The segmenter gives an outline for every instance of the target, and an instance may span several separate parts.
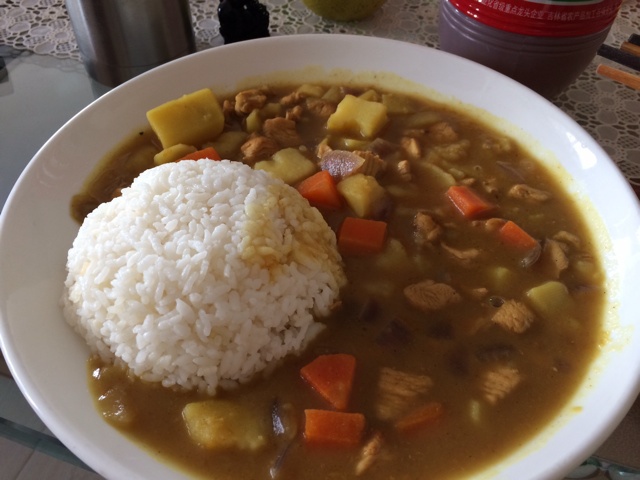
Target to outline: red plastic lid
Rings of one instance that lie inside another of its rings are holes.
[[[614,21],[623,0],[447,0],[460,11],[486,25],[502,30],[525,35],[553,37],[574,37],[592,34],[599,32],[610,26]]]

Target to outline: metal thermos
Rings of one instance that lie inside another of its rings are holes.
[[[190,9],[188,0],[66,0],[66,5],[82,58],[89,75],[102,84],[109,86],[115,86],[137,75],[164,63],[195,51],[195,41]]]

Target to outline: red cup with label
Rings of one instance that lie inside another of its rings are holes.
[[[567,88],[584,70],[594,58],[600,45],[604,42],[621,6],[622,0],[440,0],[439,32],[441,49],[480,63],[509,76],[548,98],[553,98]]]

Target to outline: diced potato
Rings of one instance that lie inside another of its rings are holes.
[[[418,190],[418,188],[415,184],[411,183],[411,184],[404,183],[402,184],[390,184],[386,186],[387,193],[391,196],[400,199],[400,198],[409,197],[416,194]],[[413,214],[416,210],[412,210]]]
[[[209,89],[202,89],[165,103],[148,111],[146,115],[151,126],[161,142],[163,149],[180,143],[194,145],[200,145],[217,137],[223,131],[225,119],[220,105],[214,93]]]
[[[408,114],[416,112],[417,106],[416,102],[409,97],[397,95],[392,93],[382,94],[382,102],[387,108],[387,112],[392,115],[397,114]]]
[[[577,258],[573,263],[573,270],[582,278],[587,280],[585,281],[596,283],[602,281],[601,277],[600,272],[596,264],[592,258],[588,257],[581,258]]]
[[[316,172],[317,168],[316,164],[307,158],[296,148],[285,148],[275,153],[270,160],[266,160],[258,162],[254,165],[254,169],[267,171],[272,175],[283,180],[287,184],[292,185],[297,183]]]
[[[342,137],[334,139],[334,144],[336,149],[349,150],[349,151],[360,150],[364,150],[370,145],[370,141],[366,140],[350,138]]]
[[[280,103],[275,102],[271,102],[266,104],[265,106],[260,109],[260,115],[262,119],[274,118],[282,115],[284,108]]]
[[[209,144],[208,145],[214,148],[218,153],[222,159],[232,159],[237,155],[240,150],[241,145],[245,142],[248,137],[247,133],[243,131],[228,131],[222,133],[217,139]]]
[[[246,131],[250,133],[254,133],[260,131],[263,124],[263,120],[258,109],[254,109],[245,119],[245,127]]]
[[[173,162],[198,150],[193,146],[180,143],[166,148],[161,151],[154,156],[154,163],[157,165]]]
[[[327,127],[330,132],[355,137],[374,138],[386,124],[388,119],[386,106],[381,103],[364,100],[351,95],[346,95],[338,105],[336,110],[329,118],[327,122]]]
[[[375,265],[380,268],[397,271],[412,266],[413,260],[409,256],[406,249],[400,241],[392,237],[387,243],[384,250],[380,254],[375,257]]]
[[[308,84],[304,84],[297,88],[298,92],[308,97],[313,97],[318,98],[322,97],[325,93],[325,88],[317,85]]]
[[[492,287],[497,290],[501,292],[507,291],[510,286],[514,284],[515,278],[515,273],[511,270],[505,267],[501,266],[497,266],[490,269],[489,273],[489,277]]]
[[[444,188],[447,188],[456,184],[456,180],[452,175],[441,168],[431,163],[422,162],[417,164],[419,169]]]
[[[414,113],[405,119],[404,123],[406,128],[412,128],[416,129],[425,128],[429,127],[443,120],[440,113],[433,111],[426,110]]]
[[[378,183],[374,177],[362,174],[356,174],[345,178],[337,184],[337,188],[353,211],[360,217],[365,218],[371,216],[373,209],[378,203],[384,199],[386,192],[384,188]]]
[[[321,98],[326,101],[337,104],[342,100],[343,96],[341,89],[337,86],[331,86],[323,95]]]
[[[267,443],[268,431],[264,421],[256,416],[256,411],[233,402],[222,400],[206,400],[187,404],[183,409],[182,413],[189,435],[199,446],[209,449],[222,449],[235,448],[252,451],[258,450]]]
[[[567,287],[562,283],[558,281],[549,281],[532,288],[526,292],[526,294],[531,304],[538,314],[546,318],[552,318],[552,317],[565,314],[569,310],[572,305],[572,298],[569,293]]]
[[[358,99],[359,98],[365,100],[374,102],[378,102],[380,101],[380,97],[377,91],[373,90],[374,89],[370,89],[359,95]]]
[[[470,176],[471,175],[467,175],[464,171],[457,168],[448,168],[447,171],[450,174],[457,180],[461,180]]]

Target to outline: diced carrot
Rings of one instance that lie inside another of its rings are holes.
[[[432,401],[410,412],[406,415],[395,422],[395,429],[402,432],[409,432],[432,424],[439,420],[444,415],[444,407],[440,402]]]
[[[354,217],[346,217],[338,230],[338,247],[341,253],[349,255],[362,255],[379,253],[383,250],[387,234],[387,223],[383,221],[379,221]]]
[[[509,220],[499,229],[499,237],[504,244],[523,250],[531,250],[538,246],[538,242],[522,228],[513,221]]]
[[[464,185],[455,185],[448,188],[446,193],[448,197],[464,217],[471,219],[479,217],[496,209],[495,205],[485,200],[470,188]]]
[[[340,209],[342,205],[342,200],[340,194],[337,189],[335,180],[328,171],[321,170],[302,181],[297,188],[300,194],[310,202],[310,204],[316,207],[330,209]]]
[[[353,355],[345,354],[328,354],[319,356],[300,370],[301,375],[311,386],[315,390],[336,409],[343,410],[347,408],[353,384],[356,364],[356,360]]]
[[[217,151],[212,147],[207,147],[187,155],[179,159],[178,161],[183,160],[198,160],[202,159],[221,160],[221,158]]]
[[[304,437],[307,442],[315,444],[341,447],[356,446],[361,442],[365,426],[365,418],[363,414],[314,409],[305,409],[305,416]]]

